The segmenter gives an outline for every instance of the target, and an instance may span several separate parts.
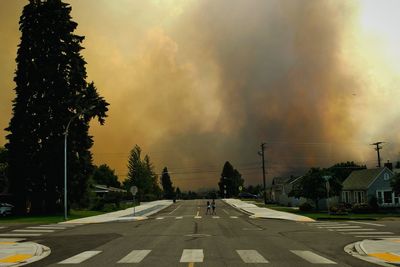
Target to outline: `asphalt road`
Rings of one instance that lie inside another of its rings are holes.
[[[28,266],[57,266],[70,265],[74,262],[81,262],[72,265],[79,266],[235,266],[297,266],[322,266],[336,264],[336,266],[376,266],[351,256],[343,251],[343,247],[348,244],[362,239],[350,234],[343,234],[307,223],[262,219],[253,219],[218,200],[217,203],[217,216],[205,215],[205,200],[193,200],[189,201],[180,201],[145,221],[93,224],[73,227],[30,239],[47,246],[51,248],[52,252],[47,258]],[[365,229],[372,226],[364,225]]]

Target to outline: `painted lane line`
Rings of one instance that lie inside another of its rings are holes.
[[[179,206],[169,213],[168,214],[170,215],[181,207],[183,205],[179,205]]]
[[[353,223],[366,225],[375,226],[383,227],[386,225],[374,223],[361,222],[355,221],[349,221],[347,222]]]
[[[152,251],[150,250],[133,250],[127,255],[119,261],[117,262],[120,263],[139,263]]]
[[[193,218],[197,219],[201,219],[203,217],[199,216],[199,211],[197,211],[197,213],[195,217]]]
[[[363,228],[360,226],[332,226],[328,227],[319,227],[317,228],[327,229],[325,228],[334,229],[341,229],[339,228],[344,229],[348,229]]]
[[[333,231],[338,231],[342,232],[349,231],[376,231],[376,229],[372,229],[362,228],[360,229],[336,229]]]
[[[48,233],[55,232],[55,230],[49,230],[41,229],[43,230],[33,229],[17,229],[12,231],[13,232],[29,233]]]
[[[195,262],[203,262],[204,257],[203,250],[204,249],[184,249],[181,257],[180,262],[190,263]]]
[[[374,235],[392,235],[395,233],[391,232],[347,232],[342,234],[354,234],[361,235],[359,234]]]
[[[238,219],[238,217],[236,216],[230,216],[231,219]]]
[[[236,250],[243,262],[248,263],[268,263],[268,261],[260,254],[255,250]]]
[[[29,237],[40,236],[43,234],[37,233],[7,233],[5,234],[0,234],[0,237]]]
[[[337,263],[321,256],[310,251],[296,250],[289,250],[293,253],[307,261],[314,264],[337,264]]]
[[[86,251],[81,253],[67,259],[58,263],[59,264],[78,264],[83,262],[100,253],[102,252],[100,251]]]
[[[63,227],[53,227],[37,226],[33,226],[29,227],[26,228],[30,229],[41,229],[56,230],[63,230],[67,228]]]
[[[179,216],[174,219],[182,219],[184,217],[181,216]]]
[[[212,216],[213,219],[219,219],[221,217],[217,216]]]
[[[221,209],[228,215],[229,215],[229,211],[228,213],[225,209]]]
[[[378,236],[374,235],[371,236],[367,235],[357,235],[354,237],[367,238],[378,238],[382,239],[391,238],[400,238],[400,236],[386,235],[379,236],[378,234]]]

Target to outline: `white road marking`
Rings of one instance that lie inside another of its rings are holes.
[[[392,232],[347,232],[342,234],[354,234],[361,235],[359,234],[374,235],[391,235],[395,233]]]
[[[203,217],[201,216],[196,216],[193,218],[197,219],[201,219]]]
[[[224,209],[222,209],[225,213],[229,215],[229,212]]]
[[[334,223],[330,223],[328,224],[323,223],[325,224],[311,224],[311,225],[319,227],[335,226],[347,226],[351,224]]]
[[[338,231],[342,232],[349,231],[376,231],[376,229],[369,229],[365,228],[362,228],[358,229],[336,229],[333,231]]]
[[[29,237],[40,236],[43,234],[37,233],[7,233],[5,234],[0,234],[0,237]]]
[[[184,262],[188,263],[193,262],[203,262],[204,257],[203,250],[204,249],[184,249],[181,257],[180,262]]]
[[[155,219],[160,220],[164,219],[164,217],[158,217]]]
[[[0,226],[0,230],[1,229],[7,228],[4,226]]]
[[[118,263],[138,263],[142,261],[151,251],[152,250],[133,250],[127,255],[125,257],[118,261]]]
[[[175,218],[177,219],[182,219],[183,217],[182,216],[178,216],[178,217]]]
[[[239,255],[243,261],[243,262],[248,263],[268,263],[268,261],[260,254],[255,250],[236,250],[236,251]]]
[[[83,252],[67,259],[58,263],[59,264],[77,264],[81,263],[98,254],[102,252],[100,251],[87,251]]]
[[[237,219],[239,217],[235,216],[230,216],[231,219]]]
[[[26,240],[26,238],[0,238],[0,242],[17,242]]]
[[[289,250],[293,253],[307,261],[314,264],[337,264],[337,263],[330,260],[321,256],[310,251],[296,250]]]
[[[357,228],[361,228],[361,226],[331,226],[327,227],[317,227],[319,228],[323,228],[336,229],[340,229],[338,228],[345,229],[349,229],[353,228],[351,229]]]
[[[34,229],[17,229],[12,231],[13,232],[34,233],[50,233],[56,231],[54,230],[50,230],[40,229],[42,230]]]
[[[182,205],[179,205],[179,206],[169,213],[168,212],[169,216],[171,214],[180,208]]]
[[[217,216],[212,216],[213,219],[219,219],[221,217]]]
[[[56,230],[63,230],[67,228],[65,227],[56,227],[40,226],[30,226],[32,227],[28,227],[26,228],[33,229],[41,229]]]
[[[391,236],[386,235],[385,237],[385,235],[381,236],[377,236],[373,235],[372,236],[366,235],[357,235],[354,237],[367,238],[382,238],[380,239],[387,238],[400,238],[400,236],[396,236],[390,235]]]
[[[385,226],[385,225],[373,223],[362,222],[352,221],[348,221],[348,222],[360,224],[369,225],[374,226],[378,226],[382,227]]]

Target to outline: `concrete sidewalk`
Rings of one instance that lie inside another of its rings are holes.
[[[32,242],[19,242],[18,243],[19,239],[6,239],[0,238],[0,266],[3,267],[15,266],[19,266],[31,263],[39,260],[49,255],[51,251],[48,247]]]
[[[399,266],[400,262],[400,238],[385,238],[383,239],[373,239],[375,240],[368,239],[351,244],[345,247],[345,251],[354,256],[360,259],[377,264],[381,266]]]
[[[248,203],[238,199],[223,199],[223,201],[232,206],[250,215],[255,218],[261,218],[278,219],[294,221],[305,222],[311,222],[316,221],[308,217],[303,216],[290,213],[286,212],[277,211],[272,209],[259,207],[254,204]]]
[[[134,208],[130,208],[123,210],[108,213],[94,216],[71,220],[63,222],[59,224],[70,224],[68,223],[76,224],[101,223],[105,222],[126,221],[142,220],[147,219],[147,217],[164,209],[173,204],[172,200],[160,200],[156,201],[148,202],[135,207],[135,217],[134,214]]]

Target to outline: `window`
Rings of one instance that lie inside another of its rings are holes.
[[[342,194],[342,201],[346,203],[350,203],[350,192],[348,191],[343,191]]]
[[[392,198],[392,192],[390,191],[385,191],[384,190],[383,195],[384,204],[391,204],[393,203]]]
[[[386,181],[390,179],[390,175],[388,173],[384,173],[384,180]]]
[[[363,203],[365,202],[365,198],[364,195],[365,195],[364,191],[354,191],[354,202],[357,203]]]

